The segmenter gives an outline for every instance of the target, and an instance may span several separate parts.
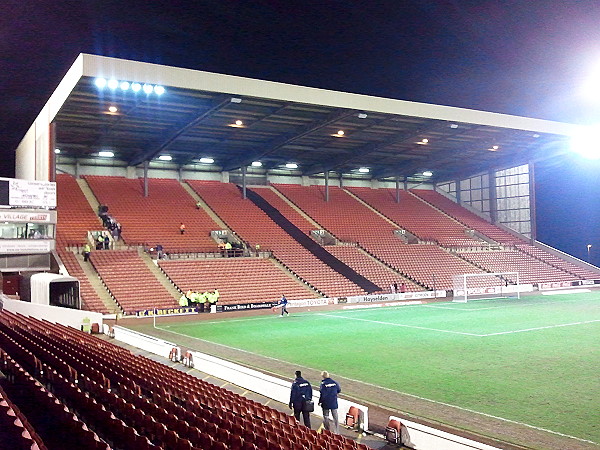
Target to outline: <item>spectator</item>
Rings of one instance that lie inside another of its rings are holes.
[[[157,255],[157,259],[162,259],[163,255],[163,246],[161,244],[157,244],[156,247]]]
[[[228,240],[225,244],[224,249],[225,247],[225,252],[227,257],[232,257],[233,255],[232,248],[233,248],[231,243]]]
[[[400,291],[401,293],[405,293],[406,292],[406,288],[407,288],[405,283],[403,281],[400,286]]]
[[[259,256],[260,248],[260,244],[257,243],[255,246],[256,256],[257,257]]]
[[[104,245],[104,238],[101,232],[97,235],[96,242],[96,250],[102,250]]]
[[[85,245],[83,248],[82,255],[83,253],[84,262],[87,262],[89,259],[91,251],[91,248],[89,244],[85,244]]]
[[[309,428],[311,427],[310,418],[310,412],[306,410],[305,405],[306,400],[312,399],[312,388],[309,382],[303,378],[299,370],[295,372],[296,377],[292,384],[291,389],[289,405],[289,408],[293,410],[295,418],[299,421],[300,419],[300,414],[302,413],[304,425]]]
[[[180,233],[182,236],[185,232],[186,227],[184,223],[182,221],[179,228],[180,232]]]
[[[338,395],[341,391],[340,385],[330,377],[328,371],[321,371],[322,380],[320,387],[320,393],[319,404],[322,408],[323,412],[323,424],[325,429],[339,434],[338,413]],[[331,411],[332,420],[328,419]]]
[[[105,250],[109,250],[110,246],[110,239],[108,235],[105,235],[104,238],[104,248]]]

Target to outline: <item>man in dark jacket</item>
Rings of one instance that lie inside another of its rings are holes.
[[[289,405],[290,409],[293,409],[295,418],[299,421],[301,411],[303,417],[304,425],[310,428],[311,427],[310,418],[310,412],[305,411],[304,405],[306,400],[312,399],[312,388],[309,382],[303,378],[302,379],[301,371],[295,371],[296,378],[292,384]]]
[[[338,395],[341,391],[340,385],[335,381],[329,377],[329,374],[326,370],[320,373],[323,379],[320,385],[320,393],[319,404],[322,408],[323,412],[323,424],[325,429],[339,434],[338,417]],[[330,422],[329,415],[331,411],[332,420]]]

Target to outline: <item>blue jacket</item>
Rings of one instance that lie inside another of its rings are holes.
[[[297,377],[292,384],[290,396],[290,400],[289,404],[296,410],[302,409],[303,401],[305,400],[312,399],[312,388],[309,382],[301,377]]]
[[[338,401],[337,397],[341,390],[340,385],[335,381],[330,378],[326,378],[321,381],[320,387],[320,394],[319,405],[324,409],[338,409]]]

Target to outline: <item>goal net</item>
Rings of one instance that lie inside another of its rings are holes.
[[[470,300],[477,299],[506,298],[520,298],[520,293],[519,272],[504,272],[502,273],[486,273],[464,274],[454,276],[453,283],[453,301],[458,302],[466,302]]]

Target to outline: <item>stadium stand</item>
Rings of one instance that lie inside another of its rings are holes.
[[[558,257],[541,248],[528,244],[516,244],[515,247],[519,250],[540,260],[546,263],[562,270],[582,279],[597,279],[600,275],[600,270],[593,270],[593,268],[582,267]]]
[[[22,391],[20,399],[25,405],[48,387],[54,394],[47,394],[44,403],[48,407],[40,410],[53,421],[54,429],[63,428],[71,432],[59,434],[66,448],[79,448],[73,440],[88,448],[177,449],[276,449],[323,450],[330,449],[367,450],[367,446],[331,433],[319,433],[297,423],[293,417],[157,362],[131,353],[106,341],[60,325],[5,312],[0,317],[0,370],[8,375],[1,383],[5,390]],[[30,411],[34,427],[40,426],[42,441],[54,439],[40,414]]]
[[[440,212],[407,191],[399,190],[400,200],[397,204],[395,200],[396,191],[392,189],[377,189],[353,187],[346,188],[379,212],[424,241],[435,242],[446,247],[456,247],[479,246],[486,242],[467,236],[468,228],[447,215]]]
[[[482,267],[491,272],[519,272],[519,279],[521,284],[533,284],[545,282],[576,280],[576,276],[548,264],[525,253],[515,250],[504,250],[502,251],[458,252],[462,257]]]
[[[453,255],[434,245],[405,244],[398,238],[394,237],[393,231],[398,228],[339,188],[330,186],[330,201],[325,203],[323,187],[318,186],[304,187],[296,185],[275,185],[276,188],[330,232],[341,239],[358,243],[365,249],[385,262],[405,276],[430,289],[452,289],[454,274],[483,272],[481,269]],[[346,219],[350,215],[352,220]]]
[[[405,282],[408,291],[413,291],[424,289],[392,270],[385,267],[366,253],[355,247],[350,246],[328,245],[325,249],[354,270],[375,283],[382,288],[378,293],[389,292],[389,286],[394,282],[400,283]],[[271,188],[253,188],[253,190],[266,200],[285,216],[289,220],[308,235],[310,235],[310,231],[315,229],[315,225],[302,215],[276,192]]]
[[[306,285],[302,284],[282,268],[277,266],[272,260],[263,258],[207,258],[191,260],[165,260],[159,261],[159,265],[169,278],[185,293],[189,290],[201,292],[218,289],[220,294],[219,303],[222,304],[277,301],[283,293],[289,300],[315,298],[320,296]]]
[[[411,190],[410,192],[416,196],[442,211],[446,214],[465,225],[469,228],[477,231],[498,243],[509,244],[523,243],[523,240],[508,232],[503,230],[459,205],[455,202],[432,190]]]
[[[93,251],[90,260],[111,294],[122,309],[128,314],[134,313],[139,310],[158,308],[169,308],[177,306],[177,302],[149,269],[136,251],[123,250]]]
[[[253,247],[257,244],[261,245],[261,250],[270,250],[285,266],[323,294],[329,296],[361,295],[366,292],[325,264],[302,246],[287,233],[274,223],[266,214],[247,199],[243,199],[237,187],[233,184],[207,181],[188,180],[188,182],[195,191],[227,225]]]
[[[109,212],[122,226],[122,238],[127,244],[153,246],[159,244],[163,246],[165,252],[173,253],[188,252],[215,252],[218,246],[210,236],[210,231],[221,229],[204,210],[196,208],[194,200],[183,188],[178,181],[170,179],[148,179],[150,196],[143,197],[143,180],[101,176],[84,176],[85,179],[101,204],[109,207]],[[185,223],[186,229],[184,235],[179,232],[180,223]]]
[[[80,285],[80,295],[85,309],[105,313],[110,312],[104,304],[82,269],[76,256],[70,248],[80,249],[87,241],[88,231],[100,230],[103,228],[100,220],[94,212],[79,186],[76,179],[70,175],[64,174],[58,174],[56,179],[57,187],[57,209],[56,250],[70,276],[78,278]]]

